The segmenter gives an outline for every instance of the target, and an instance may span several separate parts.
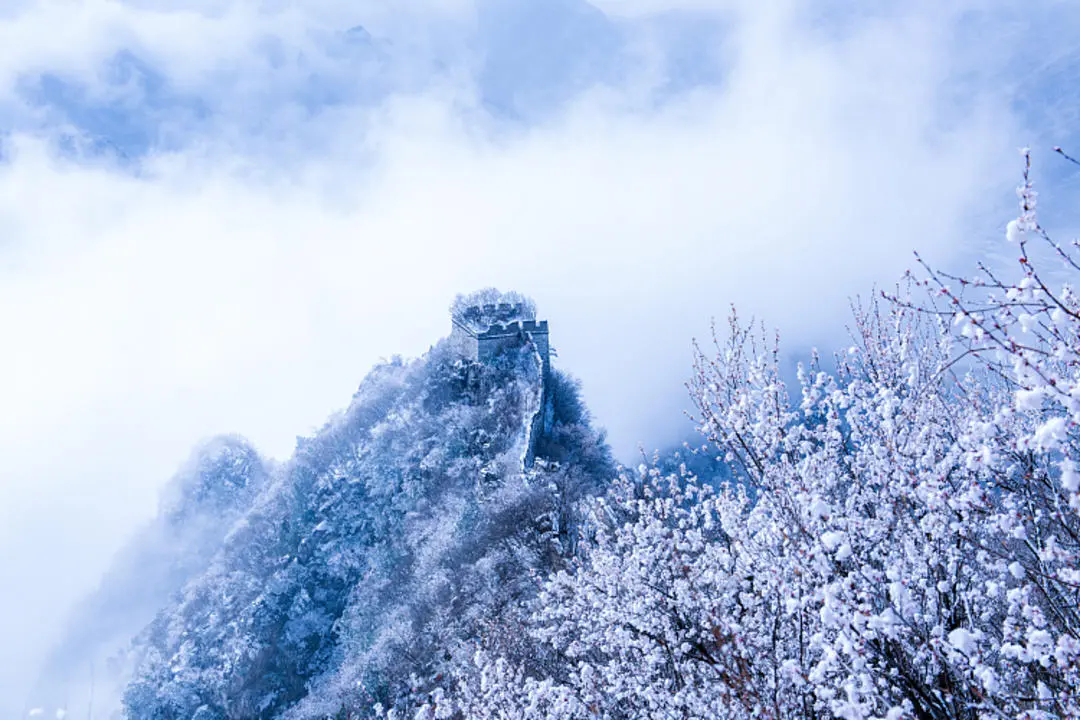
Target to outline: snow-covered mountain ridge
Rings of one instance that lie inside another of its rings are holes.
[[[608,447],[591,425],[573,380],[557,370],[548,371],[527,340],[482,363],[461,357],[444,339],[418,360],[394,360],[371,370],[346,408],[312,437],[300,439],[292,459],[268,471],[242,439],[216,439],[196,452],[192,465],[174,479],[158,519],[119,560],[72,629],[99,626],[91,611],[105,604],[120,613],[141,581],[153,585],[157,611],[125,649],[113,634],[100,633],[79,644],[65,643],[57,654],[78,658],[75,667],[53,670],[46,700],[69,703],[72,685],[87,693],[86,669],[96,661],[99,711],[104,715],[108,685],[123,686],[123,706],[108,709],[133,718],[184,718],[325,717],[345,708],[390,704],[427,682],[437,684],[450,664],[471,661],[473,638],[499,632],[515,643],[515,615],[537,590],[533,577],[559,567],[574,550],[576,500],[614,475]],[[216,518],[215,532],[200,532],[194,562],[182,562],[194,540],[179,532],[158,543],[163,527],[186,527],[201,517]],[[154,578],[163,564],[174,571],[167,583]]]

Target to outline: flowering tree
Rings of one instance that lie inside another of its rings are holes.
[[[985,673],[984,688],[996,708],[1025,717],[1076,717],[1080,712],[1080,481],[1075,460],[1080,456],[1077,432],[1080,408],[1080,302],[1070,281],[1080,273],[1077,241],[1063,247],[1038,223],[1037,196],[1030,179],[1030,155],[1025,151],[1024,183],[1018,188],[1021,215],[1007,224],[1006,237],[1019,250],[1019,278],[1007,280],[980,264],[978,276],[966,279],[928,270],[924,284],[945,300],[958,327],[965,352],[983,367],[983,376],[997,378],[1002,389],[991,408],[966,427],[968,461],[984,466],[988,479],[986,485],[994,500],[984,520],[985,538],[973,543],[987,577],[985,583],[1002,602],[1002,620],[971,638],[968,654],[976,661],[994,663],[995,669]],[[1059,269],[1039,269],[1048,260],[1056,260]],[[1078,163],[1058,148],[1054,149],[1071,162]]]
[[[458,694],[421,707],[421,712],[482,718],[544,716],[574,718],[1039,718],[1080,717],[1080,447],[1080,301],[1068,284],[1037,270],[1032,245],[1041,243],[1070,273],[1080,273],[1080,248],[1058,246],[1037,222],[1033,189],[1025,171],[1020,216],[1008,225],[1007,236],[1020,250],[1020,276],[1012,282],[982,266],[973,280],[950,276],[928,267],[895,294],[855,308],[851,345],[826,372],[816,358],[800,369],[797,393],[783,383],[776,345],[732,314],[728,333],[711,354],[698,351],[691,388],[701,432],[734,468],[736,481],[712,488],[681,472],[669,477],[644,467],[622,478],[607,498],[592,500],[590,534],[572,568],[548,579],[531,615],[529,632],[561,658],[542,678],[482,657],[476,669],[464,670]]]

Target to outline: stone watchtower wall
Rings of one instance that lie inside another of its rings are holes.
[[[548,386],[550,374],[550,351],[548,321],[522,320],[525,310],[523,305],[500,304],[496,305],[470,306],[452,314],[451,350],[457,356],[476,363],[489,364],[505,352],[532,343],[541,361],[541,385],[538,389],[537,404],[525,435],[525,449],[522,459],[522,469],[531,467],[535,457],[537,441],[547,429],[547,418],[552,416],[552,401]]]
[[[507,350],[522,346],[526,340],[531,340],[541,358],[545,378],[550,369],[549,333],[547,321],[521,321],[503,325],[494,324],[486,331],[476,336],[477,348],[476,357],[479,362],[489,362]]]
[[[476,362],[489,363],[508,349],[519,347],[530,339],[540,356],[545,378],[550,368],[550,355],[548,321],[518,320],[524,309],[521,305],[501,303],[469,307],[452,317],[451,348],[457,356]]]

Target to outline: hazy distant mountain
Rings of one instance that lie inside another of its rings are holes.
[[[93,75],[57,70],[20,77],[17,92],[24,110],[1,107],[13,128],[33,132],[49,126],[60,151],[76,157],[110,158],[122,164],[159,152],[174,151],[223,133],[237,142],[278,149],[277,133],[302,134],[315,147],[321,142],[317,122],[308,131],[297,127],[297,120],[314,121],[345,109],[374,109],[393,97],[429,93],[445,98],[452,87],[457,106],[475,119],[474,100],[486,121],[533,124],[563,110],[592,89],[615,88],[645,105],[722,81],[719,56],[725,32],[713,14],[674,11],[638,18],[612,17],[587,0],[481,0],[468,20],[453,22],[433,16],[372,32],[364,26],[312,27],[293,38],[267,34],[247,47],[244,64],[207,68],[195,77],[172,78],[169,65],[153,48],[133,44],[103,58],[101,70]]]
[[[264,490],[270,469],[250,444],[238,437],[218,437],[197,447],[186,465],[165,487],[157,518],[140,531],[118,555],[102,579],[97,590],[77,606],[67,624],[64,638],[46,661],[41,680],[32,697],[32,706],[66,708],[71,705],[88,712],[93,708],[90,696],[96,692],[99,709],[119,703],[119,688],[128,679],[127,646],[188,581],[206,571],[231,527],[249,508],[256,495]]]

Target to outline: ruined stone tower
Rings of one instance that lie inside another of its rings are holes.
[[[491,361],[507,349],[523,346],[527,341],[533,344],[541,358],[545,378],[550,370],[550,356],[548,322],[534,320],[534,310],[522,302],[510,303],[460,304],[452,312],[451,346],[459,356],[477,362],[485,363]]]
[[[536,311],[532,301],[516,293],[501,293],[493,288],[457,298],[451,308],[452,329],[450,339],[450,347],[457,356],[475,363],[488,364],[508,350],[529,345],[536,351],[541,363],[540,384],[529,411],[531,415],[523,437],[522,470],[532,467],[540,438],[550,432],[554,416],[554,407],[550,387],[550,354],[548,322],[535,320]],[[474,402],[481,396],[478,368],[473,367],[467,372],[466,387]]]

